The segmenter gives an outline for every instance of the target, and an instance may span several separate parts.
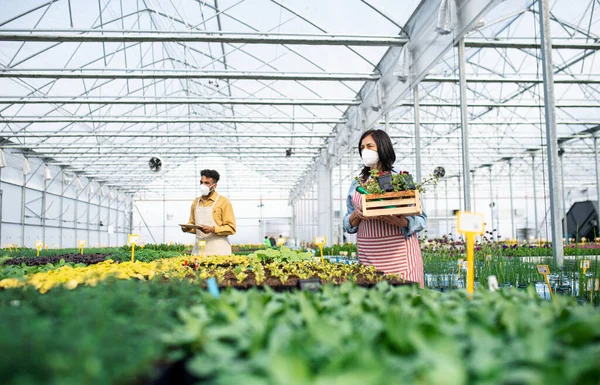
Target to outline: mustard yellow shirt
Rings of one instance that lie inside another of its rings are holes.
[[[213,218],[217,226],[215,228],[215,234],[221,236],[232,235],[236,233],[236,225],[234,213],[231,203],[228,199],[221,195],[220,195],[213,209]],[[192,203],[190,217],[188,223],[195,225],[195,210],[198,204],[201,207],[210,207],[214,202],[218,194],[214,191],[207,195],[209,196],[196,198]],[[187,231],[196,234],[196,229],[191,229]]]

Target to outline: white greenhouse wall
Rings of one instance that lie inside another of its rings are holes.
[[[143,243],[176,243],[191,244],[195,241],[192,234],[182,232],[179,224],[188,222],[191,206],[195,196],[190,196],[189,199],[145,200],[138,200],[134,202],[133,213],[133,231],[140,234]],[[273,235],[277,238],[280,234],[287,238],[292,237],[292,229],[291,208],[286,200],[277,199],[261,201],[264,206],[260,207],[260,199],[231,199],[232,206],[236,217],[237,233],[229,238],[230,243],[235,244],[262,243],[265,235]]]
[[[16,244],[20,246],[34,247],[36,241],[40,240],[50,247],[70,248],[77,247],[77,240],[85,240],[88,246],[119,246],[125,244],[130,230],[130,218],[131,198],[106,186],[102,188],[96,181],[91,181],[84,177],[80,177],[82,190],[77,187],[73,174],[56,166],[49,165],[52,179],[44,181],[44,164],[41,159],[33,158],[29,159],[31,174],[23,175],[24,159],[22,153],[5,151],[6,167],[0,169],[1,212],[0,241],[3,247],[6,244]],[[90,183],[92,187],[91,194],[89,189]]]

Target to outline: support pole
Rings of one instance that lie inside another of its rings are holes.
[[[539,17],[541,41],[541,54],[543,74],[543,82],[547,147],[548,153],[548,165],[550,204],[550,209],[552,225],[552,244],[553,256],[560,269],[563,265],[564,254],[560,221],[561,191],[558,185],[557,177],[559,172],[556,167],[557,159],[557,140],[553,72],[552,49],[552,41],[550,27],[549,4],[548,0],[538,0],[539,10]]]
[[[342,186],[342,180],[343,182],[342,173],[342,160],[340,160],[339,167],[338,166],[339,174],[339,209],[339,213],[338,224],[340,233],[339,234],[339,243],[342,244],[345,242],[343,240],[344,236],[343,219],[345,214],[344,203],[344,198]]]
[[[600,202],[600,173],[598,159],[598,153],[597,140],[598,140],[597,136],[594,136],[594,146],[595,166],[596,183],[597,197],[597,202]]]
[[[564,173],[564,149],[560,148],[558,152],[560,164],[561,188],[562,201],[562,205],[563,209],[561,214],[563,215],[562,224],[563,235],[568,238],[567,221],[567,213],[566,196],[565,192]]]
[[[509,186],[510,202],[510,206],[511,228],[511,239],[516,239],[515,232],[514,208],[513,192],[512,173],[512,159],[508,159],[509,175]]]
[[[478,211],[477,210],[476,205],[475,185],[475,170],[471,170],[472,178],[471,176],[472,192],[472,200],[473,204],[472,207],[474,212]]]
[[[23,182],[21,198],[21,235],[22,247],[25,247],[25,207],[26,193],[27,175],[23,175]]]
[[[46,190],[47,192],[48,183],[44,176],[44,178],[43,185],[41,211],[41,215],[42,237],[42,241],[46,246],[46,213],[47,197]]]
[[[471,211],[470,186],[470,178],[469,149],[468,126],[467,96],[466,71],[466,62],[464,50],[464,39],[461,39],[458,44],[459,68],[460,97],[461,117],[462,154],[463,162],[463,178],[464,186],[463,190],[464,196],[464,207],[465,211]]]
[[[492,165],[489,165],[489,178],[490,198],[490,202],[489,207],[490,205],[491,222],[490,231],[492,231],[493,233],[494,225],[494,213],[495,203],[493,198],[493,194],[492,173]]]
[[[314,236],[325,236],[327,241],[327,245],[331,245],[334,243],[333,238],[333,227],[332,216],[333,210],[332,187],[332,168],[328,165],[321,165],[318,174],[317,208],[316,223],[316,228],[317,234]]]
[[[417,183],[421,183],[422,178],[421,171],[421,151],[420,128],[419,98],[418,84],[413,87],[414,110],[415,126],[415,158],[416,164],[415,175]]]
[[[436,222],[435,235],[432,236],[436,237],[439,237],[440,226],[440,222],[439,218],[440,218],[438,206],[438,197],[437,184],[435,184],[434,187],[434,211],[435,215],[438,219]]]
[[[87,228],[87,243],[91,248],[92,246],[91,236],[90,229],[90,214],[92,202],[92,198],[93,194],[90,194],[88,189],[87,197],[88,195],[86,212]],[[91,180],[88,184],[87,188],[89,189],[91,185]]]
[[[445,217],[446,223],[446,234],[448,237],[449,231],[449,215],[450,217],[449,211],[448,192],[448,178],[444,179],[445,191],[445,209],[446,213]]]
[[[537,197],[536,179],[535,166],[535,156],[536,155],[532,154],[532,169],[533,191],[534,212],[534,216],[535,224],[534,222],[535,234],[535,239],[539,238],[539,234],[538,225],[539,225],[538,218]]]

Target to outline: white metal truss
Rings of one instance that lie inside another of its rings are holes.
[[[462,106],[469,129],[471,176],[479,183],[492,175],[496,191],[507,191],[509,166],[515,185],[529,191],[528,180],[548,180],[546,139],[538,4],[532,0],[448,1],[458,5],[450,31],[437,26],[440,0],[422,0],[407,12],[391,1],[376,5],[356,1],[361,24],[340,28],[304,11],[295,3],[263,0],[264,15],[251,15],[244,1],[206,3],[189,0],[178,2],[114,2],[99,0],[97,12],[83,12],[75,2],[56,1],[30,7],[14,4],[14,10],[0,17],[0,146],[82,173],[134,195],[194,190],[196,182],[158,186],[158,181],[192,180],[199,170],[197,162],[214,153],[216,165],[224,161],[249,167],[289,192],[290,203],[305,220],[310,216],[304,202],[318,196],[329,201],[341,197],[360,166],[356,153],[357,139],[366,128],[383,128],[391,135],[404,168],[427,175],[435,165],[444,165],[448,171],[446,186],[459,202],[465,194],[460,130]],[[557,144],[565,150],[561,158],[567,176],[565,196],[579,185],[596,189],[596,127],[600,125],[600,69],[595,56],[600,46],[597,5],[587,0],[577,3],[555,2],[551,17],[556,104]],[[457,44],[464,40],[466,106],[460,102]],[[146,160],[152,154],[167,160],[173,180],[147,170]],[[119,172],[126,165],[136,166],[135,178]],[[238,183],[239,190],[258,185],[256,179]],[[312,212],[331,212],[334,204],[322,204]],[[420,145],[415,144],[415,122],[419,121]],[[536,226],[546,226],[543,217],[540,207]],[[547,185],[538,190],[527,194],[547,195]],[[468,199],[481,203],[482,193]],[[330,187],[320,175],[330,175]]]

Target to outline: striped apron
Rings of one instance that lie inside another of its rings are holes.
[[[405,280],[419,283],[422,289],[424,285],[423,263],[417,233],[412,234],[409,238],[404,236],[401,228],[376,219],[364,220],[359,223],[357,236],[358,254],[359,262],[364,265],[373,266],[387,274],[398,274]],[[358,192],[354,192],[352,202],[355,210],[362,210],[362,197]]]

